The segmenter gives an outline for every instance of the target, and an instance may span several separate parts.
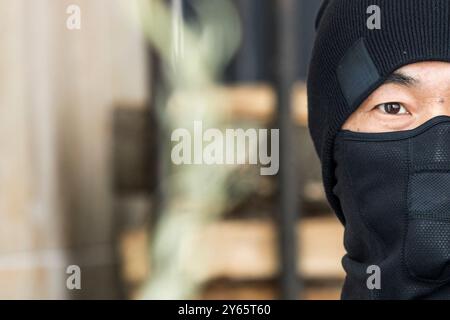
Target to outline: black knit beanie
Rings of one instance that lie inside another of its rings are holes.
[[[338,199],[333,193],[333,188],[336,184],[333,151],[335,136],[347,119],[372,92],[383,83],[388,76],[402,66],[421,61],[443,61],[450,62],[450,0],[325,0],[317,18],[316,26],[317,32],[308,79],[309,129],[322,165],[323,182],[328,200],[342,222],[346,222]],[[380,8],[381,29],[369,29],[367,22],[373,13],[373,4]]]

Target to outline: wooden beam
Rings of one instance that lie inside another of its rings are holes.
[[[276,247],[275,228],[270,221],[226,221],[213,224],[201,232],[193,243],[193,247],[202,252],[204,260],[207,264],[204,268],[207,274],[204,278],[256,279],[276,277],[278,266],[278,260]],[[344,254],[344,250],[342,242],[343,236],[343,229],[337,220],[332,218],[309,218],[297,226],[300,236],[298,240],[299,258],[298,272],[306,278],[344,278],[344,272],[341,266],[341,259]]]
[[[185,242],[187,252],[184,269],[191,274],[197,275],[206,282],[216,279],[245,280],[251,280],[272,279],[277,276],[278,265],[277,250],[275,234],[276,228],[270,220],[231,220],[216,222],[201,230],[194,239]],[[341,265],[341,259],[345,252],[342,242],[343,236],[343,229],[340,223],[333,217],[306,218],[297,227],[301,236],[298,240],[298,245],[300,258],[298,268],[306,280],[311,279],[344,279],[344,272]],[[140,255],[144,257],[148,251],[147,237],[142,234],[147,232],[143,229],[138,229],[134,232],[129,232],[129,236],[123,239],[121,247],[124,254],[123,269],[127,270],[125,277],[135,283],[144,281],[148,273],[132,270],[148,270],[147,259],[131,259]]]
[[[262,84],[244,84],[246,85],[223,86],[213,88],[217,94],[221,101],[218,105],[226,110],[221,110],[231,120],[245,120],[258,121],[262,123],[268,123],[274,119],[276,103],[275,91],[270,85]],[[307,120],[308,116],[307,109],[307,102],[306,87],[304,83],[300,82],[295,85],[292,95],[292,112],[295,124],[303,126],[307,126]],[[177,92],[169,99],[172,101],[186,101],[186,99],[192,99],[191,93],[183,92]]]

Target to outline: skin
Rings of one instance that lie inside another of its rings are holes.
[[[392,74],[386,82],[370,95],[345,123],[342,129],[356,132],[371,133],[378,133],[409,130],[417,127],[435,117],[443,115],[450,116],[450,63],[444,62],[421,62],[402,67]]]

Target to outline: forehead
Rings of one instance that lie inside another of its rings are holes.
[[[396,73],[400,73],[406,76],[411,77],[422,83],[420,84],[435,83],[443,80],[450,84],[450,62],[430,61],[426,62],[421,62],[407,65],[397,70]]]

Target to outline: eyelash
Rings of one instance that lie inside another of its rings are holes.
[[[384,114],[397,116],[395,115],[401,115],[410,114],[409,112],[403,104],[396,102],[388,102],[390,103],[385,103],[375,106],[375,109],[377,109],[384,113]],[[398,106],[400,107],[400,111],[396,113],[390,113],[386,111],[386,107],[388,107],[389,106]]]

